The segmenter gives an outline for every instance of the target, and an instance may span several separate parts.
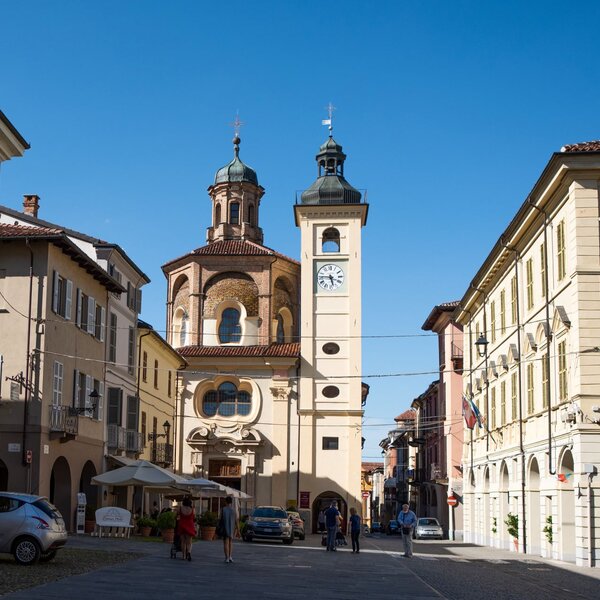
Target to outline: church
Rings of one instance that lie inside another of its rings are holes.
[[[206,244],[162,266],[167,282],[167,339],[188,364],[179,374],[174,466],[181,473],[208,478],[245,492],[252,498],[241,505],[243,513],[258,505],[297,506],[309,530],[315,531],[318,512],[335,498],[345,519],[351,506],[360,510],[362,418],[369,387],[361,382],[361,231],[367,220],[368,206],[360,191],[354,188],[344,177],[345,154],[330,134],[316,156],[318,177],[293,206],[294,223],[301,231],[300,262],[264,245],[260,224],[261,202],[266,190],[259,184],[257,173],[240,159],[240,136],[235,132],[233,160],[218,170],[208,191],[212,204],[212,223],[207,229]]]

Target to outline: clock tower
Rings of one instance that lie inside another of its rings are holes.
[[[315,531],[317,513],[335,499],[344,518],[348,518],[348,508],[361,506],[361,432],[363,389],[361,378],[361,231],[367,220],[368,207],[359,191],[349,184],[344,175],[345,154],[330,133],[328,140],[321,146],[317,155],[318,179],[301,195],[300,202],[295,205],[295,221],[301,232],[301,353],[299,395],[299,489],[301,508],[311,508],[312,527]]]

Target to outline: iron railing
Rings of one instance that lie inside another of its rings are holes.
[[[112,449],[123,450],[126,448],[126,429],[115,424],[108,424],[108,447]]]
[[[141,453],[144,447],[144,442],[143,437],[141,433],[134,430],[126,430],[126,452]]]
[[[151,451],[151,462],[161,465],[171,465],[173,461],[173,445],[164,443],[153,443]]]
[[[69,406],[52,405],[50,408],[50,432],[59,432],[74,435],[78,435],[78,414],[73,412]]]

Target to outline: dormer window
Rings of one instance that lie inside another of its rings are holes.
[[[240,312],[236,309],[232,308],[228,308],[223,311],[218,331],[220,343],[237,343],[240,341],[241,337]]]
[[[323,232],[322,241],[322,253],[340,253],[340,235],[338,230],[332,227],[330,227]]]
[[[234,225],[238,225],[240,221],[240,204],[237,202],[235,202],[230,204],[230,218],[229,220],[230,224]]]

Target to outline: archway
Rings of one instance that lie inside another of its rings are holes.
[[[490,545],[491,541],[490,537],[491,529],[490,506],[490,473],[489,468],[486,468],[484,473],[483,484],[483,512],[482,510],[483,519],[481,526],[481,538],[484,545]]]
[[[560,560],[575,562],[576,558],[575,503],[575,495],[573,487],[574,460],[571,450],[565,450],[561,458],[560,465],[558,472],[559,500],[559,526],[558,531]]]
[[[347,524],[347,504],[339,494],[331,491],[327,491],[317,496],[313,502],[311,514],[312,520],[311,528],[313,533],[317,533],[319,512],[328,508],[333,500],[337,501],[338,509],[341,514],[344,524]]]
[[[500,468],[499,484],[500,500],[500,513],[497,522],[497,529],[499,533],[500,547],[509,550],[511,543],[504,523],[510,510],[510,487],[508,469],[506,462],[503,461]]]
[[[79,491],[86,494],[87,505],[90,507],[90,510],[94,510],[99,507],[98,498],[98,486],[92,485],[90,480],[97,475],[97,471],[93,462],[87,460],[82,470],[79,485]]]
[[[464,537],[466,542],[475,542],[476,538],[476,519],[475,521],[476,507],[475,482],[475,476],[473,470],[470,470],[468,478],[468,496],[465,497],[465,508],[468,508],[468,531]]]
[[[5,463],[0,459],[0,491],[8,491],[8,469]]]
[[[541,555],[540,497],[540,476],[538,460],[534,457],[530,460],[528,476],[528,500],[529,510],[527,515],[528,549],[529,554]]]
[[[57,506],[63,517],[66,527],[68,531],[73,531],[73,511],[71,489],[71,474],[69,465],[67,460],[62,456],[56,459],[52,468],[50,480],[50,502]]]

